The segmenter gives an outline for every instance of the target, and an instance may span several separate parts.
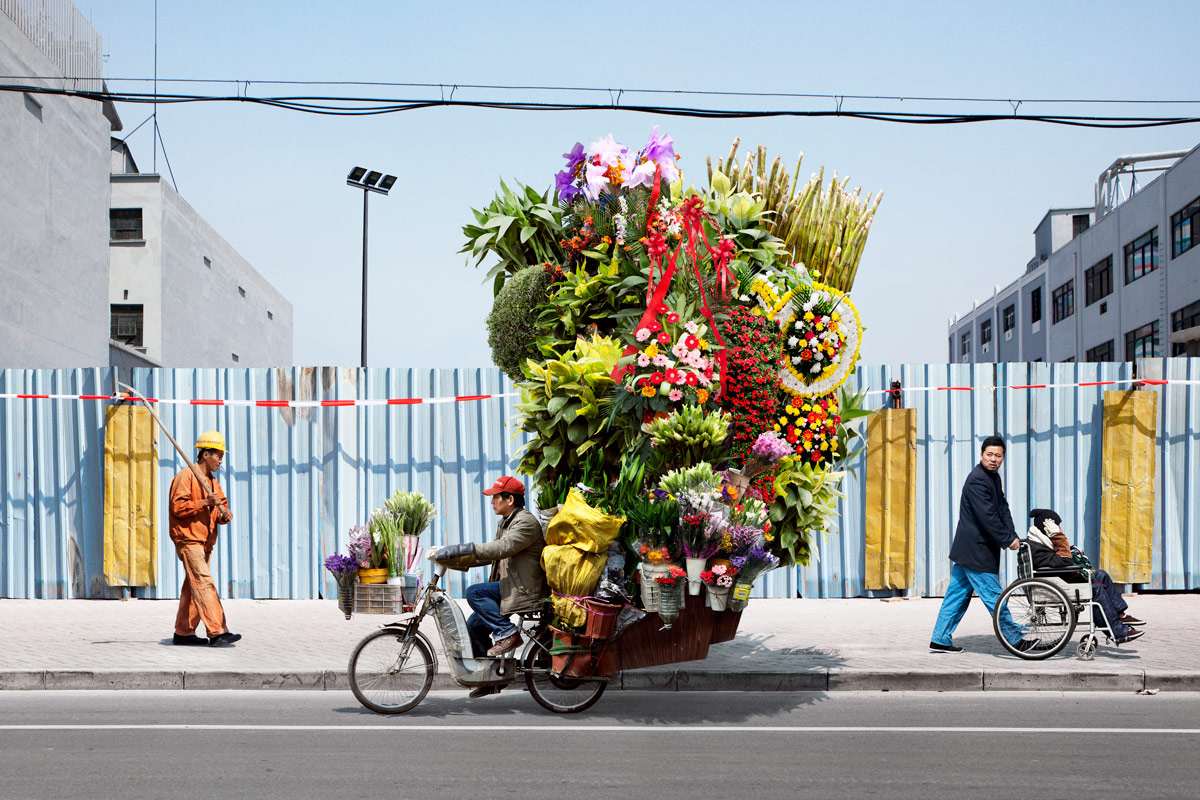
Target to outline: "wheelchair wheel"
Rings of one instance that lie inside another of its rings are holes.
[[[1076,623],[1074,608],[1063,591],[1057,585],[1034,578],[1016,581],[1003,592],[993,614],[993,624],[996,635],[1007,651],[1018,657],[1029,660],[1042,660],[1057,654],[1070,642]],[[1004,610],[1008,611],[1014,623],[1025,631],[1021,641],[1027,649],[1019,649],[1008,641],[1003,634],[1000,620]]]
[[[1098,638],[1093,634],[1089,634],[1082,637],[1076,651],[1077,657],[1082,660],[1088,661],[1094,659],[1098,644]]]

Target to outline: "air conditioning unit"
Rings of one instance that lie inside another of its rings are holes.
[[[1013,335],[1013,331],[1014,330],[1010,329],[1006,331],[1005,332],[1005,340],[1007,341],[1011,341]]]
[[[1040,331],[1041,322],[1040,321],[1033,322],[1031,326],[1031,330],[1034,334]]]

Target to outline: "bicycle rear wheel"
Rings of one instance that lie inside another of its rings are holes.
[[[1062,590],[1054,584],[1034,578],[1017,581],[1005,590],[998,601],[993,616],[994,630],[1002,645],[1012,654],[1027,660],[1040,660],[1048,658],[1060,652],[1070,640],[1076,626],[1076,616],[1072,605]],[[1008,609],[1014,623],[1025,630],[1022,641],[1030,643],[1027,650],[1019,649],[1004,637],[1001,626],[1001,611]]]
[[[529,644],[522,660],[528,691],[541,706],[554,713],[579,713],[589,708],[600,698],[607,686],[607,681],[593,678],[576,679],[555,677],[550,673],[551,661],[550,651],[551,637],[547,632]]]
[[[433,684],[435,669],[434,657],[425,641],[414,633],[406,643],[407,630],[402,628],[385,628],[373,632],[359,642],[350,656],[347,672],[351,689],[355,697],[368,709],[383,714],[396,714],[411,710],[423,700]]]

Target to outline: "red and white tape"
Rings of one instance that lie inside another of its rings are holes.
[[[952,391],[1009,391],[1018,390],[1112,386],[1131,384],[1138,386],[1179,385],[1200,385],[1200,380],[1160,379],[1121,379],[1117,380],[1071,383],[1032,384],[1005,386],[941,386],[909,387],[903,386],[899,389],[868,390],[867,395],[890,394],[896,391],[905,392]]]
[[[163,405],[224,406],[283,408],[404,406],[464,402],[498,398],[518,398],[520,393],[504,393],[425,398],[397,398],[311,401],[275,400],[193,399],[165,398],[145,398],[147,402]],[[0,393],[0,399],[20,399],[29,400],[38,399],[78,401],[83,400],[107,401],[116,403],[127,402],[138,402],[139,398],[116,395],[80,395],[37,393]]]

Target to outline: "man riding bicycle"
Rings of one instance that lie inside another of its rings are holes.
[[[492,511],[501,518],[494,540],[481,544],[469,543],[449,545],[439,548],[433,558],[450,568],[464,571],[472,567],[493,564],[489,581],[469,586],[465,597],[473,611],[467,622],[475,655],[501,656],[515,649],[521,642],[520,630],[510,619],[510,614],[538,610],[549,592],[540,556],[545,545],[541,527],[536,517],[525,508],[525,486],[514,477],[504,476],[482,494],[491,497]],[[500,691],[498,687],[484,686],[470,692],[472,698]]]

